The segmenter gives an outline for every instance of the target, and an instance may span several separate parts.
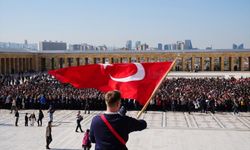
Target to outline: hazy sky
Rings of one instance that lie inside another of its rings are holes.
[[[87,43],[97,45],[106,44],[109,46],[125,46],[126,41],[130,39],[134,42],[137,40],[148,43],[152,47],[156,47],[158,42],[164,43],[173,43],[179,40],[191,39],[194,47],[203,48],[211,45],[215,48],[231,48],[233,43],[239,44],[244,43],[246,48],[250,48],[250,0],[0,0],[0,41],[5,42],[11,41],[14,42],[23,42],[25,38],[30,42],[38,42],[44,40],[61,41],[65,41],[69,43]]]

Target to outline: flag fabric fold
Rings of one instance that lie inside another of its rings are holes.
[[[61,82],[64,83],[68,83],[72,85],[76,88],[95,88],[101,91],[106,92],[112,90],[119,90],[123,98],[135,99],[142,105],[144,105],[150,97],[155,88],[161,80],[163,78],[164,78],[171,68],[173,62],[153,62],[151,63],[133,63],[111,64],[95,64],[80,66],[64,68],[56,70],[50,70],[48,73],[53,76]]]

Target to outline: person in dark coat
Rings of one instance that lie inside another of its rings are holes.
[[[29,117],[28,119],[28,113],[26,113],[25,116],[25,126],[28,126],[28,121]]]
[[[96,143],[95,146],[95,150],[127,150],[126,143],[128,140],[128,134],[134,131],[140,131],[146,128],[147,124],[145,120],[138,120],[134,118],[120,115],[118,111],[119,111],[121,103],[121,95],[119,91],[111,91],[105,94],[105,101],[107,108],[105,113],[100,116],[100,115],[95,116],[92,120],[90,130],[90,139],[92,143]],[[117,133],[123,140],[118,140],[118,139],[111,131],[103,121],[103,117],[105,118]]]
[[[76,119],[77,117],[76,123],[77,121],[77,126],[75,130],[75,132],[78,132],[78,127],[82,133],[83,131],[81,127],[81,122],[83,119],[83,118],[80,113],[80,112],[79,110],[77,115]]]
[[[39,109],[38,120],[37,119],[38,126],[42,126],[42,120],[44,117],[44,115],[41,109]]]
[[[16,119],[15,124],[15,126],[18,126],[19,114],[18,109],[16,109],[15,114]]]
[[[51,131],[52,124],[51,126],[52,121],[50,121],[49,120],[48,125],[46,128],[46,149],[50,149],[49,145],[52,141],[52,133],[51,135],[52,129]]]

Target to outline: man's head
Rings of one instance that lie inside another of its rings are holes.
[[[107,107],[112,108],[118,108],[119,110],[121,99],[121,95],[119,91],[110,91],[106,93],[105,96],[105,102],[107,106]]]

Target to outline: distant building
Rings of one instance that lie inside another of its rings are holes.
[[[212,46],[208,47],[206,47],[206,50],[212,50]]]
[[[243,43],[237,46],[237,44],[233,44],[232,48],[235,49],[244,49],[244,44]]]
[[[232,48],[235,49],[237,49],[239,47],[235,44],[233,44]]]
[[[41,41],[43,42],[39,42],[39,49],[43,51],[44,50],[67,50],[67,43],[63,42],[59,42],[45,41]]]
[[[180,41],[177,41],[177,50],[184,50],[184,42]]]
[[[163,47],[162,43],[158,43],[158,50],[162,50],[163,48]]]
[[[243,44],[238,45],[238,49],[244,49],[244,44],[242,43]]]
[[[177,44],[173,43],[175,44],[172,44],[171,48],[172,46],[172,50],[177,50]]]
[[[138,50],[139,50],[141,43],[141,41],[136,41],[135,44],[135,49]]]
[[[185,40],[184,48],[185,50],[189,50],[193,48],[192,45],[192,44],[191,40]]]
[[[165,44],[164,46],[164,50],[171,50],[171,44]]]
[[[26,40],[25,39],[24,43],[20,43],[8,42],[0,42],[0,48],[5,49],[26,49],[33,50],[37,50],[38,48],[37,44],[33,43],[32,44],[28,44],[28,41]]]
[[[132,48],[132,42],[133,41],[129,40],[126,42],[126,49],[131,50]]]
[[[140,50],[148,50],[149,48],[149,44],[148,46],[145,42],[145,44],[143,44],[140,46]]]
[[[82,50],[82,45],[80,44],[72,44],[74,45],[70,45],[69,48],[69,49],[74,51],[75,50]]]

